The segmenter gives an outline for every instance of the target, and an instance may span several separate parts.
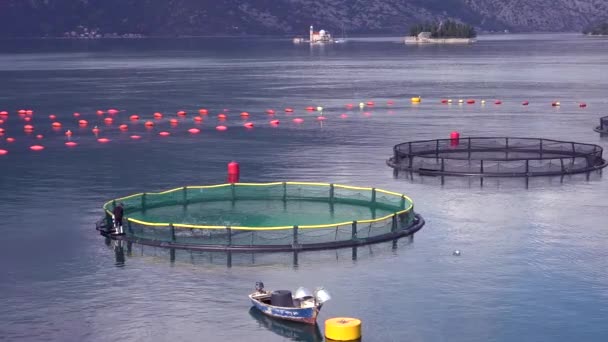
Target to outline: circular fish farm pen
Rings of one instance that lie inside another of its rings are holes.
[[[604,134],[608,134],[608,116],[605,116],[600,118],[600,125],[598,126],[594,129],[596,132]]]
[[[104,205],[105,216],[96,226],[102,235],[115,239],[146,245],[176,249],[207,251],[278,252],[332,249],[358,246],[394,240],[412,235],[424,226],[424,219],[415,213],[412,200],[403,194],[377,189],[325,183],[277,182],[273,183],[237,183],[203,186],[188,186],[157,193],[142,193],[112,200]],[[124,211],[123,225],[124,235],[110,235],[113,208],[122,203]]]
[[[608,165],[603,158],[603,148],[597,145],[537,138],[489,137],[468,137],[407,142],[394,146],[393,155],[386,163],[397,171],[404,171],[421,175],[438,176],[518,177],[551,176],[556,176],[589,172],[602,169]]]

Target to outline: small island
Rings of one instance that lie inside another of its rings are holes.
[[[447,22],[419,24],[411,27],[409,36],[405,38],[405,44],[425,44],[429,43],[434,44],[468,44],[476,42],[476,38],[477,34],[473,26],[448,20]]]
[[[584,30],[583,33],[584,34],[592,36],[608,36],[608,22],[591,27],[590,27]]]

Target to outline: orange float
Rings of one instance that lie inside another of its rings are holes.
[[[292,121],[297,124],[299,124],[303,123],[304,120],[301,118],[294,118]]]
[[[270,123],[271,125],[275,125],[275,126],[280,124],[280,121],[276,119],[275,120],[271,120]]]
[[[144,125],[147,127],[152,127],[154,126],[154,122],[150,121],[146,121]]]
[[[141,118],[137,115],[131,115],[130,118],[131,121],[136,121],[140,119]]]
[[[59,122],[53,122],[52,125],[53,128],[61,128],[62,126],[63,125]]]
[[[203,118],[199,116],[195,116],[197,117],[194,117],[194,121],[198,123],[202,122],[203,120]]]
[[[86,120],[79,120],[79,126],[84,127],[88,125],[88,121]]]
[[[266,112],[266,113],[270,115],[274,115],[275,114],[275,110],[271,109],[267,109]]]
[[[188,132],[192,134],[196,134],[200,133],[200,129],[196,128],[190,128],[192,129],[188,129]]]
[[[177,114],[179,116],[186,116],[187,113],[184,111],[178,111]]]
[[[43,139],[44,136],[41,134],[39,134],[35,136],[37,137],[35,138],[39,139]]]
[[[77,143],[72,141],[69,141],[64,144],[68,147],[74,147],[78,145]]]
[[[344,106],[348,109],[352,109],[353,108],[353,104],[347,104]]]
[[[368,101],[370,102],[367,102],[367,106],[373,106],[376,104],[372,101]]]
[[[73,116],[76,118],[80,117],[80,113],[76,112],[72,114],[74,115]]]
[[[107,143],[111,141],[110,139],[106,138],[100,138],[96,140],[100,143]]]
[[[153,115],[154,118],[157,119],[162,119],[163,115],[163,114],[159,112],[155,112]]]
[[[288,113],[292,113],[294,110],[291,108],[285,108],[285,110],[284,111]]]
[[[243,112],[239,114],[241,115],[239,116],[244,117],[249,117],[249,113],[247,112]]]
[[[208,114],[208,110],[203,108],[202,108],[198,110],[199,114],[203,115],[207,115]]]
[[[475,104],[476,101],[473,99],[469,99],[465,102],[468,104]]]
[[[108,109],[107,113],[113,115],[118,113],[119,111],[116,109]]]
[[[8,151],[3,149],[0,149],[0,155],[4,155],[8,154]]]
[[[178,120],[176,119],[170,119],[169,122],[172,126],[174,126],[178,124]]]
[[[30,125],[24,125],[24,130],[26,131],[30,131],[30,132],[34,130],[34,126]]]
[[[226,115],[224,114],[218,114],[217,118],[221,120],[225,120],[226,119]]]
[[[31,110],[26,110],[25,113],[27,115],[33,115],[33,111]]]
[[[4,134],[5,133],[5,129],[4,128],[0,128],[0,134]]]
[[[15,139],[11,137],[7,137],[6,140],[7,143],[11,143],[15,142]]]
[[[8,112],[6,111],[0,111],[0,116],[8,116]]]
[[[315,111],[315,108],[311,106],[309,106],[305,108],[307,109],[305,110],[310,111]]]
[[[137,135],[132,135],[129,137],[133,140],[137,140],[141,139],[141,136]]]
[[[113,123],[113,118],[109,117],[107,117],[104,119],[104,123],[109,125]]]
[[[159,135],[165,137],[170,136],[170,132],[162,131],[158,133]]]
[[[587,104],[585,103],[579,103],[579,107],[582,108],[586,108],[587,106]]]
[[[528,106],[529,105],[529,101],[523,101],[522,104],[524,106]]]
[[[50,121],[51,120],[56,120],[57,117],[55,116],[57,115],[51,114],[49,116]]]
[[[227,127],[223,125],[218,125],[217,127],[216,125],[216,130],[221,131],[226,131],[227,129]]]
[[[21,109],[23,110],[18,110],[18,114],[25,115],[26,114],[26,110]]]
[[[96,136],[100,131],[100,129],[96,127],[95,126],[92,130],[92,131]]]
[[[249,128],[253,128],[254,126],[255,125],[251,122],[246,122],[245,124],[244,122],[244,127]]]
[[[124,124],[123,124],[119,126],[119,129],[122,131],[127,131],[128,129],[128,125]]]
[[[390,100],[388,102],[387,100],[387,105],[392,106],[394,103],[394,101]]]
[[[105,112],[101,110],[97,110],[96,113],[98,115],[103,115]]]
[[[497,100],[493,103],[496,105],[501,105],[502,103],[502,101],[501,100]]]

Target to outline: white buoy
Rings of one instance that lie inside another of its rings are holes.
[[[454,256],[460,256],[461,254],[462,253],[458,250],[455,250],[453,253]]]

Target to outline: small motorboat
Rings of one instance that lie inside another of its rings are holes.
[[[317,317],[324,303],[332,298],[330,295],[323,287],[316,288],[314,292],[302,287],[298,288],[293,295],[290,290],[283,290],[269,291],[265,290],[263,282],[256,282],[256,292],[248,295],[254,307],[261,311],[265,315],[276,318],[310,324],[316,324]]]

